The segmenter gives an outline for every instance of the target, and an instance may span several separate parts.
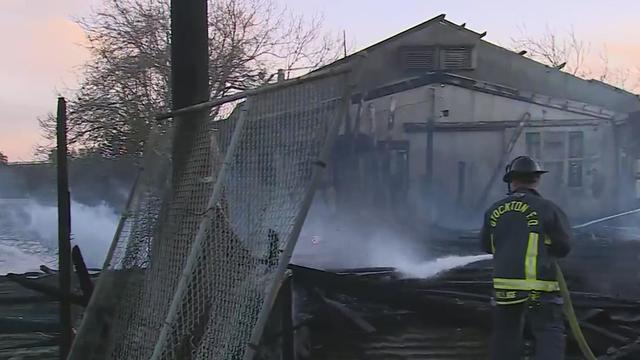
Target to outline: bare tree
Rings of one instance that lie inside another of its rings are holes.
[[[0,165],[4,165],[8,164],[8,158],[4,153],[0,151]]]
[[[566,34],[560,35],[549,27],[539,36],[531,36],[524,25],[520,30],[520,36],[511,39],[511,48],[515,51],[527,51],[526,56],[579,77],[587,79],[593,78],[630,91],[636,91],[640,89],[640,69],[622,68],[612,67],[610,62],[606,44],[600,49],[596,59],[591,50],[591,43],[580,39],[576,34],[572,26]]]
[[[68,104],[69,140],[73,147],[96,150],[109,158],[140,153],[154,115],[170,108],[169,0],[106,0],[102,8],[87,19],[79,21],[88,36],[91,60],[85,67],[84,80]],[[273,74],[279,67],[290,73],[300,68],[311,69],[336,59],[341,49],[339,38],[322,32],[322,18],[307,19],[277,6],[270,0],[209,0],[210,96],[215,98],[258,86],[271,80]],[[46,139],[53,141],[55,122],[52,115],[39,120]],[[47,147],[41,147],[40,151],[47,153]]]
[[[640,66],[633,68],[626,68],[612,67],[610,64],[609,53],[606,44],[604,44],[602,50],[599,55],[601,66],[597,75],[597,79],[603,82],[609,83],[616,86],[629,91],[636,92],[640,91]]]
[[[585,68],[585,60],[588,56],[590,52],[590,44],[578,39],[573,28],[571,28],[566,36],[559,36],[551,29],[547,26],[545,31],[539,38],[527,34],[526,26],[520,29],[521,33],[519,37],[511,39],[512,43],[511,47],[519,51],[526,50],[528,57],[542,62],[552,67],[560,68],[564,71],[580,77],[588,76],[589,70]]]

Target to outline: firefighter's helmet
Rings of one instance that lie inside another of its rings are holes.
[[[510,164],[506,168],[505,174],[503,178],[503,182],[510,183],[512,180],[513,175],[542,174],[549,172],[544,170],[543,170],[539,163],[530,157],[526,156],[519,156],[512,160]]]

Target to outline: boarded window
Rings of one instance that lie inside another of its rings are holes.
[[[526,144],[527,154],[535,159],[541,159],[541,137],[539,132],[533,132],[529,133],[526,133],[526,138],[525,136]]]
[[[456,47],[445,47],[441,49],[441,56],[442,70],[451,70],[472,69],[472,48],[468,46],[458,46]]]
[[[568,186],[573,187],[578,187],[582,186],[582,177],[583,171],[582,160],[573,160],[569,162],[568,185]]]
[[[582,158],[584,151],[583,149],[584,145],[583,132],[581,131],[573,131],[569,133],[569,158]]]
[[[436,56],[437,52],[435,47],[430,47],[426,46],[424,47],[407,47],[401,49],[402,62],[406,70],[413,70],[432,71],[437,70],[437,60]]]

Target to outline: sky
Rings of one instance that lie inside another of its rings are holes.
[[[618,67],[640,68],[640,31],[637,20],[640,13],[640,0],[587,1],[579,0],[520,2],[509,0],[450,0],[446,1],[416,0],[273,0],[295,11],[310,16],[321,14],[324,19],[325,30],[338,34],[345,31],[351,47],[357,50],[377,42],[442,13],[447,14],[447,19],[456,23],[467,23],[467,27],[478,32],[488,31],[486,39],[498,44],[509,45],[510,39],[521,34],[525,27],[528,34],[539,35],[549,28],[558,33],[568,32],[572,28],[578,37],[590,43],[592,51],[592,63],[597,64],[600,49],[605,43],[611,65]],[[0,42],[3,46],[3,53],[0,57],[0,151],[6,154],[10,161],[27,161],[33,158],[34,147],[42,141],[37,119],[55,111],[57,95],[71,96],[82,76],[82,64],[89,60],[84,32],[74,21],[79,18],[90,16],[92,10],[100,7],[102,0],[0,0]]]

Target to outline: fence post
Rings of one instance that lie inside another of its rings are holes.
[[[58,214],[58,239],[59,285],[62,296],[60,303],[59,312],[61,331],[61,337],[59,345],[59,353],[60,359],[66,359],[71,347],[72,337],[71,314],[71,305],[69,299],[69,295],[71,292],[71,257],[70,240],[71,226],[70,201],[67,160],[67,126],[66,103],[64,97],[59,97],[57,105],[57,126],[56,130],[57,144],[56,154],[57,178]]]

